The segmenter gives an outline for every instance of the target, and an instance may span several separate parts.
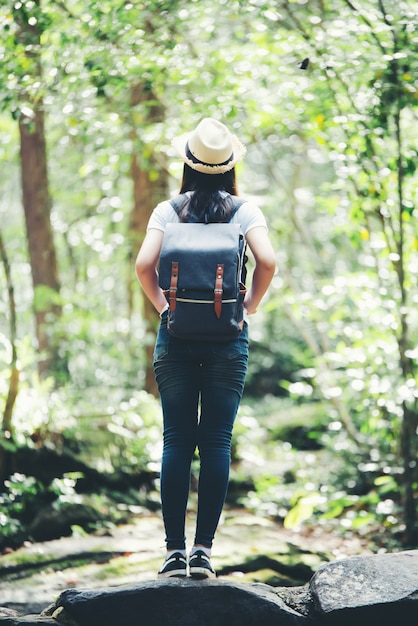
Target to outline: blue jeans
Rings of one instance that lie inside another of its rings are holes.
[[[154,353],[154,369],[162,405],[164,427],[163,450],[161,473],[161,497],[167,549],[185,549],[185,523],[190,484],[191,463],[197,447],[199,452],[200,462],[196,531],[194,543],[211,547],[226,496],[229,478],[231,438],[233,426],[243,392],[248,360],[248,328],[246,323],[240,337],[226,343],[195,341],[191,342],[175,338],[167,332],[167,313],[162,316]]]

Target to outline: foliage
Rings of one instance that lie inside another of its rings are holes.
[[[57,512],[72,504],[82,504],[95,509],[95,521],[85,521],[83,526],[87,532],[126,520],[143,506],[153,506],[153,496],[147,493],[151,485],[140,485],[139,478],[143,475],[155,476],[159,468],[161,449],[160,407],[154,397],[142,391],[126,394],[118,388],[105,390],[89,388],[89,392],[94,394],[95,404],[82,393],[74,396],[75,386],[53,390],[53,380],[38,382],[34,379],[23,382],[16,406],[13,441],[9,445],[14,452],[23,451],[28,447],[36,451],[43,447],[53,452],[57,460],[57,468],[32,468],[33,476],[15,472],[4,482],[4,489],[0,490],[0,548],[19,546],[23,541],[31,538],[30,529],[37,516],[49,504]],[[65,455],[76,466],[88,468],[110,478],[101,485],[96,481],[97,493],[91,494],[89,481],[83,470],[62,472],[59,466],[59,458]],[[31,421],[27,419],[27,405],[31,406]],[[125,479],[132,476],[131,484]]]
[[[107,474],[122,472],[135,473],[148,469],[152,470],[158,462],[160,453],[160,409],[156,399],[143,391],[136,392],[132,390],[128,393],[116,386],[112,389],[89,386],[89,392],[94,395],[94,403],[90,398],[86,398],[83,390],[76,395],[74,386],[53,389],[51,379],[37,383],[35,378],[22,388],[16,407],[14,439],[15,445],[35,447],[46,446],[59,453],[69,449],[74,457],[87,465]],[[27,421],[27,407],[30,403],[32,411],[31,421]]]
[[[33,539],[31,528],[36,517],[46,506],[51,505],[54,511],[62,510],[71,503],[94,505],[95,513],[95,518],[89,522],[84,520],[83,526],[74,525],[72,529],[73,534],[80,533],[87,531],[91,532],[100,528],[107,528],[115,523],[127,520],[126,514],[121,512],[121,504],[105,494],[97,494],[86,499],[76,491],[77,479],[82,478],[75,473],[69,473],[47,485],[31,476],[14,473],[5,483],[6,491],[0,495],[0,502],[2,506],[2,511],[0,515],[0,549],[18,547],[25,541]]]
[[[353,440],[371,456],[377,448],[382,458],[396,449],[401,453],[394,465],[403,464],[403,471],[396,476],[402,486],[406,534],[412,542],[416,532],[415,500],[417,484],[416,464],[417,400],[417,373],[414,352],[417,340],[416,295],[418,260],[413,210],[416,188],[415,168],[409,166],[409,155],[415,151],[416,135],[408,132],[417,102],[417,91],[411,74],[416,75],[417,41],[409,25],[411,14],[406,3],[400,3],[394,15],[387,15],[383,1],[376,8],[353,13],[351,2],[346,4],[344,23],[331,12],[322,16],[329,40],[339,35],[344,24],[345,42],[350,41],[349,33],[358,29],[358,19],[362,24],[360,40],[363,54],[367,51],[368,65],[360,75],[355,74],[353,58],[349,59],[343,43],[332,60],[317,29],[302,19],[298,23],[305,38],[313,45],[324,68],[327,98],[323,100],[323,115],[315,120],[320,131],[316,139],[327,141],[337,178],[332,190],[338,190],[340,199],[331,214],[337,220],[343,200],[349,208],[346,223],[332,231],[349,238],[352,250],[358,251],[358,264],[353,263],[348,271],[339,266],[333,279],[318,276],[316,293],[297,294],[307,303],[302,310],[293,299],[292,313],[300,326],[309,320],[315,324],[322,346],[316,352],[314,380],[324,396],[332,400],[342,422]],[[309,332],[305,336],[317,346],[318,339]],[[329,195],[330,186],[326,183],[320,191]],[[289,18],[296,20],[295,12],[289,10]]]
[[[285,528],[298,530],[302,527],[311,525],[349,537],[356,533],[368,539],[371,550],[398,550],[402,544],[402,504],[396,479],[397,475],[396,460],[390,455],[380,459],[378,448],[374,450],[370,461],[366,462],[363,456],[347,438],[347,434],[338,421],[330,422],[328,417],[333,407],[318,404],[313,412],[311,404],[302,404],[296,409],[288,400],[272,398],[243,407],[235,432],[240,461],[239,465],[234,465],[233,473],[244,483],[251,478],[253,485],[241,499],[241,504],[259,515],[265,515],[283,524]],[[306,429],[304,438],[300,437],[302,425]]]

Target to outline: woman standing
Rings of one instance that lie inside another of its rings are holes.
[[[223,124],[212,118],[204,118],[192,133],[178,137],[173,143],[184,164],[183,177],[180,193],[184,195],[185,201],[178,214],[167,200],[154,209],[148,224],[146,236],[137,257],[136,272],[144,292],[160,314],[161,320],[154,353],[154,369],[162,405],[164,424],[164,437],[161,473],[161,497],[167,549],[166,558],[158,574],[162,577],[186,576],[188,566],[192,577],[211,578],[216,576],[210,561],[212,544],[225,500],[229,478],[231,437],[234,422],[243,392],[248,360],[248,326],[246,321],[238,338],[225,342],[190,341],[171,336],[167,329],[167,301],[159,285],[157,268],[166,224],[170,222],[234,222],[239,224],[255,260],[255,266],[250,287],[245,295],[244,304],[246,315],[253,314],[271,282],[275,269],[275,255],[269,238],[265,219],[260,209],[252,202],[244,202],[235,213],[233,197],[238,195],[234,166],[245,156],[245,147]],[[197,447],[200,459],[197,520],[194,541],[187,564],[186,551],[185,522],[190,484],[191,463]]]

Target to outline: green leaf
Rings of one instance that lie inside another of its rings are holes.
[[[47,311],[56,306],[61,306],[63,302],[59,292],[46,285],[39,285],[35,288],[34,299],[34,307],[36,312],[40,312]]]
[[[315,509],[315,507],[318,502],[318,494],[315,494],[300,498],[296,505],[289,511],[284,520],[284,527],[287,529],[291,529],[301,525],[304,521],[311,517]]]

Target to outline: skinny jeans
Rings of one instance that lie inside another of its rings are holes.
[[[210,548],[212,544],[227,493],[231,454],[231,439],[234,422],[243,392],[248,360],[248,327],[246,323],[239,337],[229,342],[188,341],[171,336],[167,329],[167,313],[163,313],[159,329],[154,354],[154,370],[162,405],[163,419],[163,449],[160,482],[162,511],[166,535],[166,545],[169,550],[180,550],[186,548],[185,524],[190,485],[191,465],[196,448],[199,454],[200,462],[198,486],[198,505],[194,543]]]

